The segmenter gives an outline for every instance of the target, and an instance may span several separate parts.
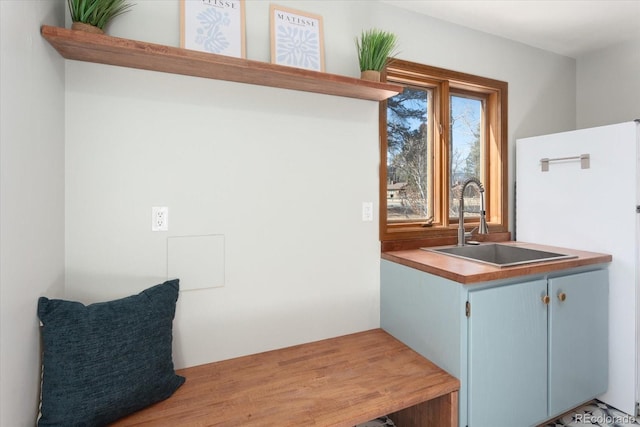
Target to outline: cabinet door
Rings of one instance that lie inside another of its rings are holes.
[[[507,427],[532,425],[545,419],[547,412],[547,307],[541,299],[547,294],[547,280],[537,280],[517,284],[470,292],[469,343],[469,379],[468,420],[469,427]]]
[[[549,293],[551,300],[549,327],[550,364],[549,369],[549,417],[562,413],[605,392],[608,384],[608,270],[596,271],[549,279]]]

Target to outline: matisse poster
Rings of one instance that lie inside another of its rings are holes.
[[[242,58],[246,58],[245,27],[245,0],[181,0],[181,47],[188,49],[217,54]]]
[[[271,4],[270,9],[271,39],[271,62],[277,64],[307,69],[317,71],[324,71],[323,25],[321,16],[291,9]]]

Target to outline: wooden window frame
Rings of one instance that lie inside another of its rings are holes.
[[[484,186],[487,217],[490,233],[508,233],[508,83],[501,81],[406,61],[395,59],[387,67],[382,75],[382,80],[402,85],[435,87],[433,104],[438,106],[434,112],[436,124],[431,129],[434,145],[434,167],[433,186],[436,197],[442,197],[445,201],[435,204],[433,223],[429,225],[413,222],[387,224],[387,118],[387,101],[380,102],[380,200],[379,207],[380,229],[380,240],[384,242],[432,239],[439,244],[448,244],[450,239],[457,237],[458,219],[449,217],[449,163],[450,95],[454,93],[476,95],[486,100],[484,146],[485,151],[483,168],[484,172],[482,180]],[[477,225],[478,219],[465,218],[465,228],[470,229]]]

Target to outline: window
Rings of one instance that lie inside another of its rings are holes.
[[[460,190],[463,182],[470,177],[479,178],[484,187],[486,217],[491,232],[504,232],[508,230],[507,187],[507,83],[396,59],[386,69],[386,81],[404,85],[404,92],[381,103],[380,122],[381,146],[380,199],[380,233],[382,241],[455,236],[458,228]],[[470,185],[465,192],[465,226],[469,229],[477,226],[481,204],[480,193],[475,186]]]

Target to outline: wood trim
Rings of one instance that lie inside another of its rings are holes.
[[[416,249],[424,247],[430,247],[456,245],[457,243],[457,233],[454,235],[430,236],[425,238],[411,239],[398,239],[387,241],[383,241],[381,244],[381,252],[398,251]],[[480,235],[474,236],[474,239],[481,242],[505,242],[511,240],[511,232],[496,232],[485,235]]]
[[[434,199],[439,195],[444,199],[448,198],[450,177],[450,170],[449,166],[451,159],[450,153],[449,153],[451,118],[449,113],[450,109],[450,101],[449,94],[450,86],[448,81],[443,81],[439,86],[439,109],[435,112],[436,120],[442,125],[442,130],[438,148],[434,158],[439,160],[438,164],[434,164],[434,173],[436,177],[436,186],[438,193],[434,195]],[[448,209],[448,203],[438,203],[439,211],[439,223],[444,227],[450,226],[450,219]]]
[[[508,83],[497,80],[396,59],[387,68],[383,76],[383,81],[392,80],[400,84],[436,87],[439,99],[433,101],[440,107],[436,111],[436,121],[442,125],[442,132],[434,128],[434,157],[437,163],[434,167],[434,187],[445,202],[439,204],[439,210],[434,210],[433,226],[425,227],[418,223],[388,224],[386,201],[386,185],[387,181],[386,164],[386,144],[383,140],[386,136],[386,102],[380,104],[380,173],[379,234],[382,242],[431,238],[444,238],[457,235],[457,220],[449,218],[449,167],[440,165],[449,165],[449,115],[444,113],[449,111],[449,94],[452,87],[455,92],[474,94],[484,98],[489,111],[485,118],[486,124],[484,179],[487,216],[490,233],[508,233],[508,107]],[[464,220],[469,229],[475,226],[478,220]]]
[[[508,162],[509,158],[508,143],[508,83],[504,82],[502,86],[500,86],[500,92],[498,98],[499,107],[497,110],[500,115],[500,123],[501,141],[499,145],[500,153],[500,167],[502,186],[502,193],[500,199],[502,203],[500,207],[502,214],[502,229],[508,230],[509,211],[508,188]]]
[[[382,140],[386,135],[386,120],[387,100],[385,99],[379,103],[379,112],[378,116],[379,130],[379,156],[380,160],[379,165],[379,224],[378,232],[380,241],[384,241],[387,234],[387,223],[388,219],[386,203],[387,195],[387,189],[386,184],[388,180],[388,175],[386,166],[387,160],[386,142]],[[387,76],[386,69],[381,71],[381,80],[386,82]]]

